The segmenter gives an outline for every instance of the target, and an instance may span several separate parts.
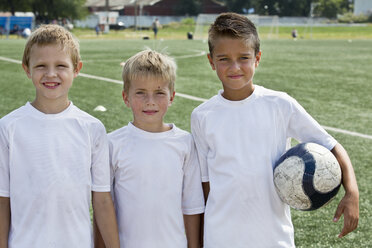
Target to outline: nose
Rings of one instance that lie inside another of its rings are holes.
[[[53,68],[47,68],[45,75],[48,77],[55,77],[57,74],[55,69]]]
[[[230,69],[236,71],[236,70],[240,70],[240,66],[239,62],[235,61],[232,61],[230,65]]]
[[[149,105],[154,105],[155,104],[154,97],[152,94],[147,94],[146,99],[146,104]]]

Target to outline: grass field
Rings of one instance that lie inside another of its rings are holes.
[[[277,90],[285,91],[298,100],[321,125],[342,129],[372,136],[372,40],[356,39],[353,35],[351,43],[348,39],[326,40],[303,40],[293,41],[289,39],[273,40],[262,39],[262,60],[254,78],[255,83]],[[147,46],[175,57],[179,68],[176,86],[177,92],[204,98],[208,98],[216,94],[221,87],[216,75],[210,68],[205,55],[199,55],[207,50],[207,44],[201,41],[191,40],[146,40],[136,39],[126,40],[114,39],[81,39],[81,52],[84,63],[83,73],[117,80],[121,80],[121,69],[119,63]],[[295,228],[295,240],[297,247],[371,247],[372,221],[372,172],[371,168],[372,158],[372,139],[329,131],[348,150],[357,175],[360,193],[360,223],[358,229],[343,239],[335,238],[342,227],[342,220],[336,224],[332,222],[334,211],[344,192],[339,193],[336,199],[324,208],[311,212],[291,211]],[[80,108],[102,120],[108,132],[112,131],[128,123],[131,119],[131,113],[121,100],[121,85],[100,80],[77,77],[70,92],[70,99]],[[0,117],[32,100],[34,96],[34,88],[23,72],[20,64],[0,60]],[[171,122],[184,129],[190,130],[190,112],[201,103],[177,96],[166,117],[166,121]],[[0,56],[17,60],[21,60],[25,40],[0,40]],[[94,112],[93,110],[98,104],[107,107],[107,112]]]

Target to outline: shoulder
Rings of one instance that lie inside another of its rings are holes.
[[[256,85],[256,93],[257,99],[258,104],[262,104],[275,105],[280,108],[285,107],[290,107],[293,103],[297,103],[295,99],[285,92],[268,89],[262,86]]]
[[[119,142],[123,140],[125,141],[130,133],[128,130],[128,126],[124,126],[116,130],[109,133],[108,134],[108,139],[110,143],[114,143]]]
[[[105,129],[105,128],[102,122],[97,118],[84,111],[77,107],[78,106],[73,105],[71,110],[68,114],[67,117],[70,117],[75,119],[82,125],[86,127],[95,128],[101,129],[101,128]]]
[[[218,95],[216,95],[204,102],[195,108],[192,112],[191,116],[194,118],[198,116],[203,115],[217,108],[217,107],[220,103],[218,99]]]
[[[19,120],[24,118],[28,116],[27,111],[28,110],[24,107],[26,106],[23,106],[19,108],[15,110],[14,110],[0,119],[0,126],[2,129],[8,127]]]

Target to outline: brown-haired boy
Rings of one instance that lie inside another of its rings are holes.
[[[314,142],[322,145],[331,150],[338,160],[342,169],[345,194],[338,207],[334,218],[336,222],[344,213],[344,226],[339,236],[342,237],[356,228],[359,216],[358,200],[359,196],[357,184],[351,162],[344,148],[332,137],[290,96],[282,92],[275,91],[253,84],[253,77],[261,58],[260,41],[254,24],[244,16],[232,13],[224,13],[219,16],[209,29],[209,50],[208,58],[212,68],[217,74],[222,83],[223,89],[215,96],[195,109],[191,118],[191,127],[197,148],[200,162],[203,186],[207,200],[204,223],[204,248],[249,247],[294,247],[294,232],[289,207],[280,200],[273,183],[273,165],[286,150],[288,138],[294,138],[302,142]]]
[[[74,79],[82,68],[78,42],[65,28],[55,25],[42,25],[33,32],[26,43],[22,65],[27,75],[32,81],[36,90],[36,96],[33,102],[17,109],[0,120],[0,247],[11,247],[24,248],[35,247],[40,248],[93,247],[92,231],[89,210],[92,197],[95,218],[102,233],[107,247],[119,247],[119,242],[114,209],[110,194],[110,175],[107,136],[103,124],[95,118],[77,108],[68,98],[68,93]]]

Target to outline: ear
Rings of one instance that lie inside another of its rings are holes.
[[[255,67],[258,67],[259,63],[261,59],[261,56],[262,54],[260,50],[259,52],[256,56]]]
[[[126,105],[126,106],[130,108],[129,97],[128,99],[128,95],[123,89],[122,94],[123,100]]]
[[[82,61],[79,61],[77,67],[74,72],[74,78],[78,76],[79,73],[82,68],[83,64]]]
[[[29,69],[26,65],[22,64],[22,66],[24,70],[25,71],[28,78],[31,78],[31,74]]]
[[[207,56],[210,64],[213,70],[215,70],[215,67],[212,56],[209,52],[207,55]]]
[[[175,91],[173,91],[173,93],[171,95],[170,100],[168,104],[168,106],[171,106],[174,100],[175,96]]]

